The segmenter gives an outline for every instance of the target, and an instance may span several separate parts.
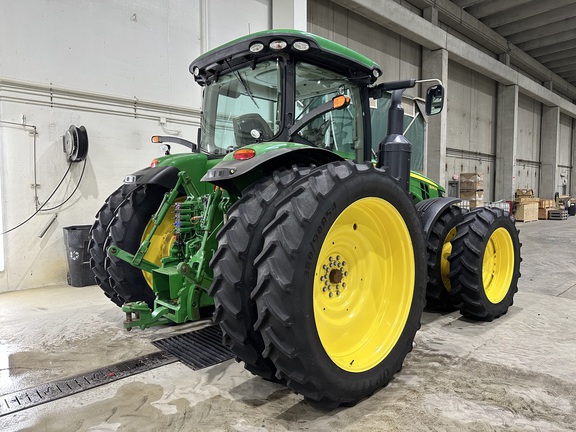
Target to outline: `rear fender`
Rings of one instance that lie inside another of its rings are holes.
[[[187,173],[192,182],[200,194],[212,193],[213,187],[207,183],[200,182],[200,178],[205,174],[207,170],[215,166],[221,159],[198,153],[183,153],[169,155],[157,158],[152,166],[144,168],[125,177],[124,183],[134,183],[138,185],[151,184],[158,185],[169,190],[173,188],[177,182],[179,177],[179,173],[183,171]],[[180,192],[184,193],[184,189]]]
[[[282,148],[269,151],[256,156],[251,159],[242,161],[233,159],[224,160],[208,170],[201,181],[208,182],[225,189],[231,193],[240,196],[243,190],[251,184],[279,169],[287,169],[295,165],[300,166],[319,166],[332,162],[345,160],[341,156],[328,150],[308,146],[297,148]]]
[[[125,177],[124,182],[126,184],[133,183],[139,185],[150,184],[154,184],[162,186],[169,190],[176,184],[180,170],[174,166],[158,166],[156,167],[147,167]]]
[[[440,198],[435,198],[424,200],[415,205],[419,214],[421,223],[425,238],[426,243],[428,242],[428,238],[433,226],[445,210],[451,206],[460,202],[461,200],[457,198],[447,197],[438,197]]]

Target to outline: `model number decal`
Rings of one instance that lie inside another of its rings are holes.
[[[307,255],[307,260],[304,267],[304,277],[308,278],[310,276],[310,272],[314,271],[313,266],[313,259],[317,249],[317,243],[321,235],[324,231],[329,217],[336,208],[336,203],[334,202],[331,207],[327,210],[325,214],[322,218],[313,235],[309,245],[310,250]]]

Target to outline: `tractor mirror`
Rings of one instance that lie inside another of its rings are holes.
[[[444,102],[444,90],[443,86],[439,85],[435,85],[428,88],[426,96],[426,115],[435,115],[441,112],[443,108]]]

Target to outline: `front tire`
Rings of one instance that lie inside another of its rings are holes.
[[[457,298],[462,304],[460,310],[462,314],[470,318],[483,321],[491,321],[506,313],[513,302],[513,298],[518,289],[517,284],[520,274],[520,246],[518,231],[508,213],[498,208],[481,208],[468,213],[458,228],[458,233],[452,241],[452,254],[449,258],[451,267],[450,276],[451,285],[450,296]]]
[[[258,308],[258,320],[255,326],[265,341],[264,356],[269,357],[279,371],[276,377],[286,379],[288,385],[307,399],[327,407],[355,403],[387,384],[396,372],[401,369],[404,358],[411,350],[414,337],[419,327],[424,302],[426,279],[425,248],[420,222],[415,209],[406,192],[384,171],[367,164],[357,165],[350,161],[323,165],[294,185],[292,191],[279,207],[274,221],[266,228],[264,248],[257,260],[258,280],[253,296]]]

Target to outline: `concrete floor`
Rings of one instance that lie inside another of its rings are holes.
[[[492,323],[471,322],[454,313],[444,315],[425,312],[414,350],[406,359],[403,369],[388,386],[354,407],[328,411],[319,410],[305,403],[302,397],[279,385],[264,381],[246,372],[240,364],[230,361],[196,372],[178,362],[127,378],[59,400],[0,417],[0,430],[7,431],[256,431],[312,430],[319,431],[575,431],[576,424],[576,216],[566,221],[542,221],[520,224],[523,261],[518,295],[508,314]],[[202,326],[207,323],[125,332],[122,327],[123,314],[95,287],[76,288],[60,286],[0,294],[0,395],[85,372],[157,351],[149,341]]]

